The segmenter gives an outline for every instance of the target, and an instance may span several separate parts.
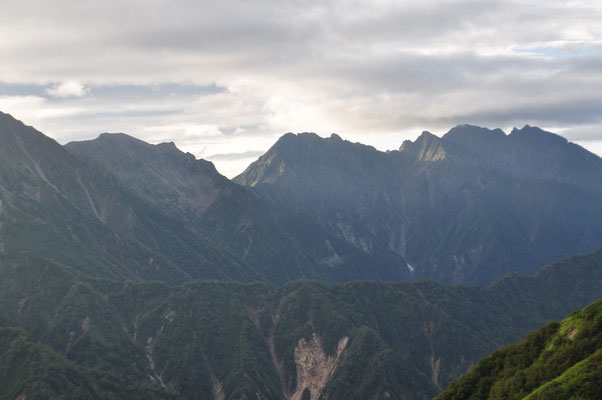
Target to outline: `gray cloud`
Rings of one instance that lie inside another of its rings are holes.
[[[602,24],[602,7],[598,1],[549,1],[536,3],[518,0],[409,2],[384,0],[276,1],[272,0],[201,2],[191,0],[75,2],[64,0],[11,0],[4,4],[0,20],[0,110],[10,112],[60,141],[91,138],[103,131],[124,131],[151,142],[174,141],[185,151],[214,157],[218,168],[232,176],[243,169],[246,158],[236,156],[268,147],[285,131],[314,131],[326,135],[331,132],[384,149],[397,148],[404,138],[413,138],[424,129],[442,132],[457,123],[476,123],[492,127],[520,126],[526,123],[556,130],[584,144],[602,141]]]
[[[602,123],[602,98],[581,99],[569,100],[555,99],[542,104],[528,104],[496,110],[490,110],[463,115],[452,116],[442,119],[442,122],[455,123],[462,120],[466,121],[468,120],[483,124],[492,124],[502,126],[509,121],[523,121],[538,124],[551,124],[555,125],[568,124],[582,124],[585,126],[597,123]]]

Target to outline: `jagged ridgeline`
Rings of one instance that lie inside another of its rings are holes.
[[[371,147],[342,140],[336,135],[323,139],[312,133],[285,135],[264,155],[233,181],[256,188],[261,195],[275,204],[279,219],[299,241],[313,247],[317,253],[343,264],[350,258],[342,247],[318,237],[321,231],[342,239],[370,259],[377,260],[414,278],[429,278],[448,283],[487,284],[513,271],[533,273],[542,265],[560,258],[602,248],[602,159],[557,135],[527,126],[505,135],[502,131],[464,125],[456,127],[440,138],[425,131],[415,142],[405,141],[399,150],[383,153]]]
[[[191,282],[177,287],[158,282],[125,282],[84,277],[71,267],[27,254],[0,254],[0,325],[24,330],[1,330],[2,352],[0,398],[14,399],[22,395],[29,399],[46,399],[48,393],[61,393],[64,399],[126,397],[132,392],[182,399],[298,399],[302,398],[319,399],[431,399],[483,356],[553,319],[559,319],[601,297],[602,277],[602,251],[588,255],[570,258],[546,267],[535,276],[512,275],[488,287],[445,286],[431,281],[390,283],[362,282],[333,285],[312,281],[298,281],[276,289],[263,283],[240,283],[221,281]],[[71,388],[82,384],[80,392],[71,392]],[[15,355],[28,348],[22,359]]]
[[[455,382],[442,394],[436,399],[441,400],[464,399],[554,399],[558,400],[573,399],[602,399],[602,299],[581,311],[575,312],[560,323],[552,322],[532,333],[519,343],[497,350],[489,356],[479,361],[477,365]]]
[[[469,126],[456,127],[441,138],[425,133],[414,142],[404,142],[399,151],[383,153],[371,147],[344,141],[335,135],[325,140],[313,134],[286,135],[233,182],[220,175],[210,163],[179,151],[172,142],[153,146],[123,134],[104,134],[94,141],[70,143],[64,147],[6,114],[0,114],[0,250],[7,252],[30,250],[98,277],[134,280],[160,280],[175,284],[197,279],[261,280],[279,285],[302,277],[337,283],[365,279],[388,281],[429,278],[445,283],[487,284],[511,272],[534,273],[541,265],[572,254],[592,251],[602,246],[602,159],[560,137],[529,126],[510,134]]]
[[[380,152],[369,146],[345,141],[336,135],[323,139],[314,134],[286,134],[268,151],[232,182],[220,175],[211,164],[179,151],[172,143],[153,146],[123,134],[103,134],[97,140],[69,143],[65,148],[83,161],[110,172],[142,198],[183,223],[191,231],[227,249],[245,263],[261,279],[277,284],[300,278],[313,278],[331,282],[365,279],[394,280],[427,278],[446,283],[488,284],[512,272],[534,273],[540,266],[566,256],[592,251],[602,246],[602,159],[554,134],[527,126],[509,133],[466,125],[456,127],[440,138],[425,131],[415,142],[405,141],[398,151]]]

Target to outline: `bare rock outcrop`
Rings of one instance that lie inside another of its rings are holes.
[[[300,400],[305,389],[309,389],[312,400],[317,399],[333,372],[339,359],[347,344],[349,339],[347,336],[340,339],[338,343],[337,350],[335,355],[327,356],[323,349],[321,339],[314,333],[310,341],[308,341],[304,338],[300,339],[294,351],[294,356],[297,372],[297,386],[296,391],[291,395],[291,400]]]

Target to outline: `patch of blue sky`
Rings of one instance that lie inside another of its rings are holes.
[[[159,98],[169,96],[206,96],[226,92],[226,88],[215,84],[203,85],[179,83],[167,83],[155,85],[96,85],[88,86],[90,95],[101,98],[119,98],[123,99],[142,98]],[[4,82],[0,81],[0,96],[36,96],[48,98],[51,97],[47,91],[55,85],[55,83],[47,84],[13,83]]]
[[[594,46],[587,44],[579,44],[568,44],[560,46],[537,47],[531,48],[514,49],[515,53],[529,54],[552,58],[561,58],[592,55],[600,53],[602,50],[602,46]]]
[[[131,109],[103,111],[95,112],[88,112],[84,115],[82,115],[82,119],[100,118],[121,116],[130,117],[158,117],[172,115],[176,115],[181,113],[181,108],[168,108],[164,109],[152,109],[148,110],[140,109],[129,110]]]
[[[38,96],[43,97],[47,96],[46,90],[49,88],[49,85],[30,84],[20,83],[9,83],[0,81],[0,96]]]
[[[117,98],[144,98],[153,97],[157,98],[176,95],[179,96],[206,96],[225,92],[227,88],[214,84],[204,85],[177,83],[167,83],[156,85],[111,85],[91,86],[90,91],[91,95],[98,97]]]

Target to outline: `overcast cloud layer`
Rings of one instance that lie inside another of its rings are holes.
[[[346,139],[370,144],[380,149],[397,149],[404,139],[413,139],[424,129],[440,135],[460,122],[507,129],[529,123],[556,132],[602,155],[602,3],[598,1],[433,1],[427,2],[405,1],[225,1],[213,2],[179,0],[111,1],[4,0],[0,17],[0,108],[61,142],[94,138],[101,132],[124,132],[150,142],[175,141],[179,148],[214,162],[222,174],[235,176],[285,132],[313,131],[323,136],[336,132]]]

